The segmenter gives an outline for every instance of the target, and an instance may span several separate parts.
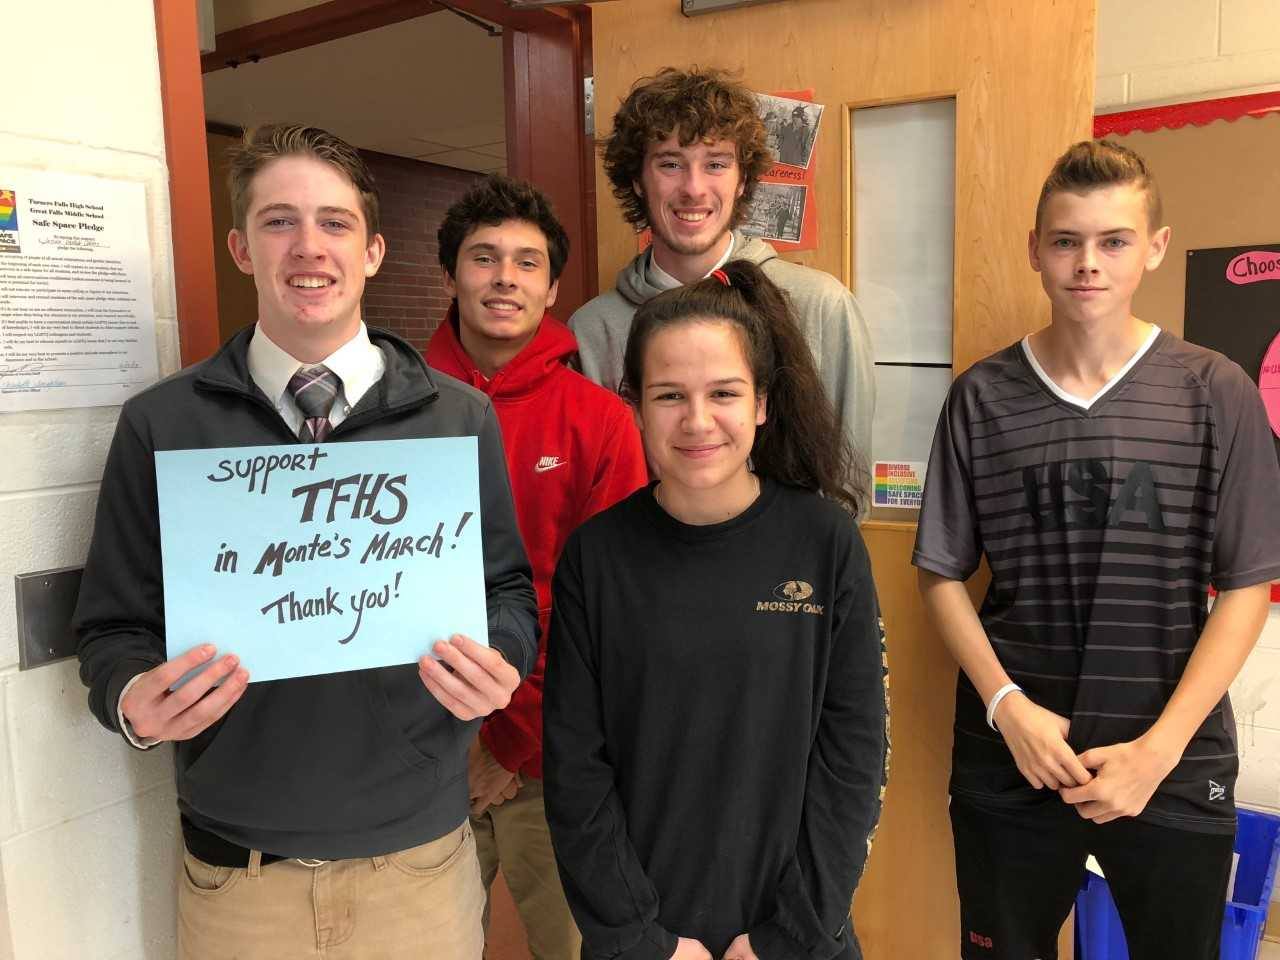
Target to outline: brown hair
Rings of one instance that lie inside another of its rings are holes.
[[[1109,140],[1087,140],[1075,144],[1057,159],[1042,188],[1036,209],[1035,231],[1040,232],[1045,205],[1052,194],[1062,192],[1085,193],[1095,189],[1117,185],[1134,185],[1144,192],[1146,202],[1149,228],[1154,231],[1163,225],[1162,201],[1157,183],[1141,156],[1131,149]]]
[[[654,76],[638,79],[615,115],[611,134],[603,141],[603,166],[627,221],[640,230],[648,226],[648,213],[645,200],[633,186],[641,179],[647,148],[676,134],[682,147],[695,142],[729,140],[735,144],[743,192],[735,204],[730,226],[736,226],[744,219],[759,179],[774,161],[767,146],[767,132],[757,112],[757,102],[751,91],[721,70],[692,68],[684,71],[667,67]]]
[[[367,241],[380,231],[379,204],[373,177],[358,151],[345,141],[322,129],[296,124],[267,124],[246,131],[241,143],[228,151],[228,186],[231,199],[234,228],[244,231],[253,179],[269,163],[287,156],[308,156],[334,166],[350,180],[358,192],[367,229]]]
[[[859,456],[851,448],[819,378],[810,349],[798,327],[787,296],[753,262],[734,259],[720,268],[728,284],[714,276],[658,295],[641,306],[635,315],[625,350],[623,396],[635,406],[641,404],[646,346],[657,332],[676,325],[700,322],[724,322],[736,328],[757,392],[768,396],[768,415],[764,424],[757,429],[751,453],[752,468],[759,475],[823,494],[857,515],[868,499],[869,475]]]

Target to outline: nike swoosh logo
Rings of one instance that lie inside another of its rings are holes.
[[[566,465],[567,461],[558,461],[550,464],[538,463],[534,468],[536,473],[544,473],[562,466]]]

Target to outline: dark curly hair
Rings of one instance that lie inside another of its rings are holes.
[[[649,225],[645,199],[635,191],[634,184],[641,179],[647,148],[676,134],[682,147],[701,141],[729,140],[735,143],[743,190],[734,207],[731,225],[736,227],[744,218],[761,175],[774,163],[767,145],[767,132],[757,112],[757,101],[750,90],[721,70],[694,68],[687,70],[666,67],[654,76],[638,79],[614,116],[612,132],[602,143],[604,168],[627,221],[640,230]]]
[[[308,156],[331,165],[344,174],[352,183],[358,193],[367,227],[367,240],[380,232],[379,202],[373,177],[358,150],[340,138],[322,129],[298,124],[264,124],[245,131],[242,142],[229,150],[227,182],[231,201],[234,228],[241,231],[245,229],[253,179],[269,162],[289,156]]]
[[[869,497],[870,475],[860,456],[852,450],[819,378],[810,349],[798,326],[788,298],[754,262],[735,259],[714,273],[723,274],[728,284],[713,276],[663,293],[644,303],[635,314],[624,354],[623,397],[637,407],[642,401],[645,351],[654,334],[675,325],[703,322],[724,322],[737,329],[757,393],[767,394],[768,416],[756,432],[751,453],[752,469],[759,475],[823,494],[857,515],[865,509]]]
[[[527,182],[492,173],[477,181],[448,210],[437,232],[439,262],[450,277],[456,278],[458,252],[467,236],[480,226],[495,226],[511,220],[527,222],[537,227],[546,238],[551,282],[557,281],[566,264],[569,252],[569,238],[564,228],[555,215],[551,203],[543,193]]]

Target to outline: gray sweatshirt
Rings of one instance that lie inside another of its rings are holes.
[[[822,382],[854,450],[869,464],[871,453],[871,429],[875,398],[873,363],[868,326],[852,293],[829,274],[780,259],[772,245],[734,230],[731,259],[747,259],[761,266],[764,273],[789,296],[799,326],[813,353]],[[568,322],[578,340],[583,373],[594,381],[618,392],[623,375],[623,356],[633,317],[638,307],[663,291],[647,280],[649,251],[642,252],[619,272],[615,289],[598,295],[575,312]]]

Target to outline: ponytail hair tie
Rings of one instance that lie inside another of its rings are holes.
[[[731,287],[732,285],[728,276],[722,269],[716,269],[711,272],[709,276],[719,280],[725,287]]]

